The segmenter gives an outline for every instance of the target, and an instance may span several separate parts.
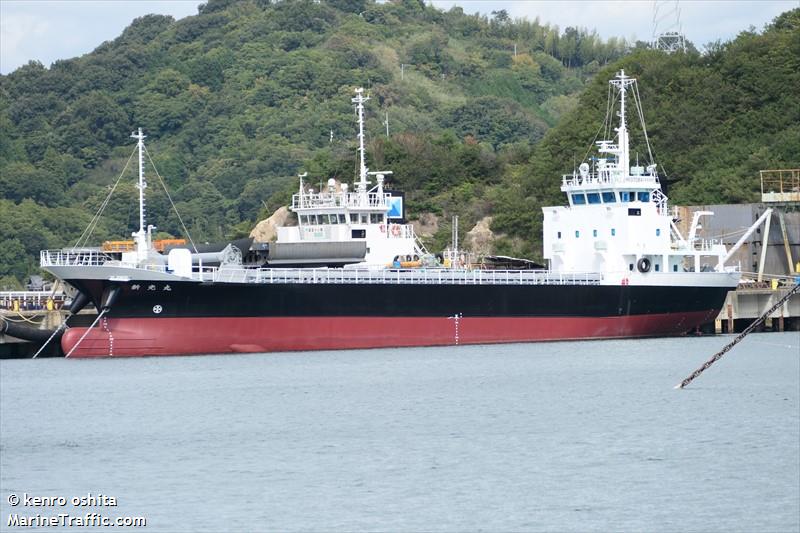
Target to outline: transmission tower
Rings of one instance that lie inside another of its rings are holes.
[[[678,51],[686,52],[686,42],[685,37],[682,31],[680,19],[680,9],[678,4],[678,0],[655,0],[653,11],[653,24],[652,47],[656,49],[671,53]]]

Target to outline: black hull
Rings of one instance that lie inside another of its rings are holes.
[[[497,343],[681,335],[715,318],[726,296],[728,287],[690,287],[574,285],[470,285],[373,283],[369,284],[305,283],[268,283],[116,282],[71,280],[73,285],[90,295],[97,305],[112,302],[95,329],[71,328],[62,339],[63,352],[77,357],[132,356],[368,348]]]
[[[109,318],[182,317],[309,317],[331,316],[386,317],[466,316],[481,317],[614,317],[719,310],[730,287],[707,287],[575,285],[456,285],[434,284],[270,284],[130,282],[122,284],[103,281],[69,280],[70,284],[89,295],[98,307],[110,289],[118,287],[122,289],[108,313]]]

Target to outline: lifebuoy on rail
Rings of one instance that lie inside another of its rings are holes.
[[[647,258],[642,258],[638,261],[637,265],[637,269],[642,273],[646,273],[650,271],[651,267],[651,261]]]
[[[392,235],[396,237],[400,235],[401,229],[400,231],[400,226],[396,224],[394,224],[393,226],[392,224],[391,231]]]

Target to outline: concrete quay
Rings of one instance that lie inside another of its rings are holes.
[[[780,286],[773,288],[769,283],[755,284],[751,287],[741,286],[736,290],[728,293],[726,300],[714,324],[715,333],[739,333],[776,303],[791,290],[792,286]],[[800,293],[796,293],[767,319],[759,331],[800,331]]]

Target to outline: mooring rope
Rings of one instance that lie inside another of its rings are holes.
[[[37,358],[44,349],[57,334],[60,330],[66,327],[66,318],[64,320],[45,342],[33,356],[32,359]]]
[[[108,310],[109,309],[103,309],[98,315],[97,317],[76,343],[65,356],[66,359],[71,355],[97,323]]]
[[[20,319],[13,319],[8,316],[3,317],[10,322],[18,323],[23,321],[29,323],[37,325],[41,325],[41,320],[37,321],[36,319],[42,319],[45,317],[45,313],[41,313],[33,315],[29,318],[24,315],[18,310],[13,310],[18,316],[19,314]]]

